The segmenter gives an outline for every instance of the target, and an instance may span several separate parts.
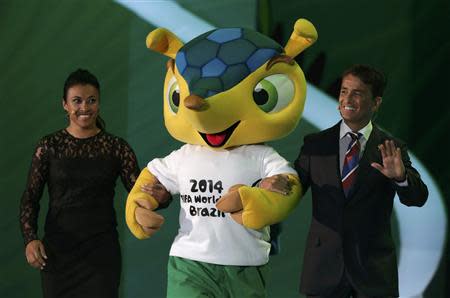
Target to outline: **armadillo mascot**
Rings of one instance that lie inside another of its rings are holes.
[[[266,274],[270,248],[269,226],[286,218],[299,201],[302,191],[297,175],[286,160],[264,142],[284,137],[295,128],[302,114],[306,95],[306,83],[303,71],[293,59],[317,40],[317,32],[313,25],[305,19],[299,19],[285,47],[258,32],[242,28],[221,28],[205,33],[184,44],[171,32],[160,27],[147,35],[147,48],[169,57],[164,86],[164,113],[165,125],[170,134],[185,145],[163,158],[153,159],[141,173],[127,200],[126,209],[126,222],[132,233],[139,239],[148,238],[159,229],[165,219],[156,212],[158,201],[150,195],[141,191],[141,186],[158,181],[172,194],[180,194],[179,231],[170,248],[167,297],[266,297]],[[260,179],[279,174],[288,175],[291,191],[285,195],[254,186]]]

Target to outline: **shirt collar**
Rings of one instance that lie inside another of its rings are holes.
[[[373,129],[373,126],[371,121],[369,121],[369,123],[364,127],[358,131],[358,132],[362,134],[362,137],[367,141]],[[352,130],[346,125],[344,121],[341,121],[340,130],[340,139],[342,139],[348,132],[352,132]]]

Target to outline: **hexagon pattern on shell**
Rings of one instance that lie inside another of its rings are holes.
[[[224,28],[213,30],[205,33],[195,38],[183,46],[179,51],[176,56],[175,62],[179,72],[186,81],[189,87],[190,92],[199,96],[205,98],[230,89],[274,56],[280,54],[285,53],[283,47],[268,37],[258,32],[249,29],[241,28]]]

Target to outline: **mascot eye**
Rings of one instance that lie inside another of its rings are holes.
[[[168,104],[169,106],[171,111],[175,114],[179,111],[178,110],[180,102],[180,92],[178,83],[175,77],[172,77],[168,85],[168,92],[167,96]]]
[[[267,113],[273,113],[278,111],[284,108],[291,102],[294,97],[294,84],[288,76],[281,74],[275,74],[264,78],[256,85],[253,91],[253,99],[260,109]]]

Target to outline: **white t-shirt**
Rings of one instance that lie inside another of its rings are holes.
[[[249,229],[235,222],[229,215],[217,210],[215,204],[234,184],[244,184],[250,186],[259,179],[277,174],[288,173],[296,174],[295,170],[290,167],[288,162],[277,153],[273,148],[263,145],[246,145],[237,147],[231,150],[214,150],[204,146],[187,144],[164,158],[152,160],[148,165],[149,171],[173,194],[180,194],[180,202],[181,208],[179,216],[180,228],[170,250],[170,255],[198,261],[223,265],[256,266],[267,263],[270,249],[269,227],[258,230]]]

